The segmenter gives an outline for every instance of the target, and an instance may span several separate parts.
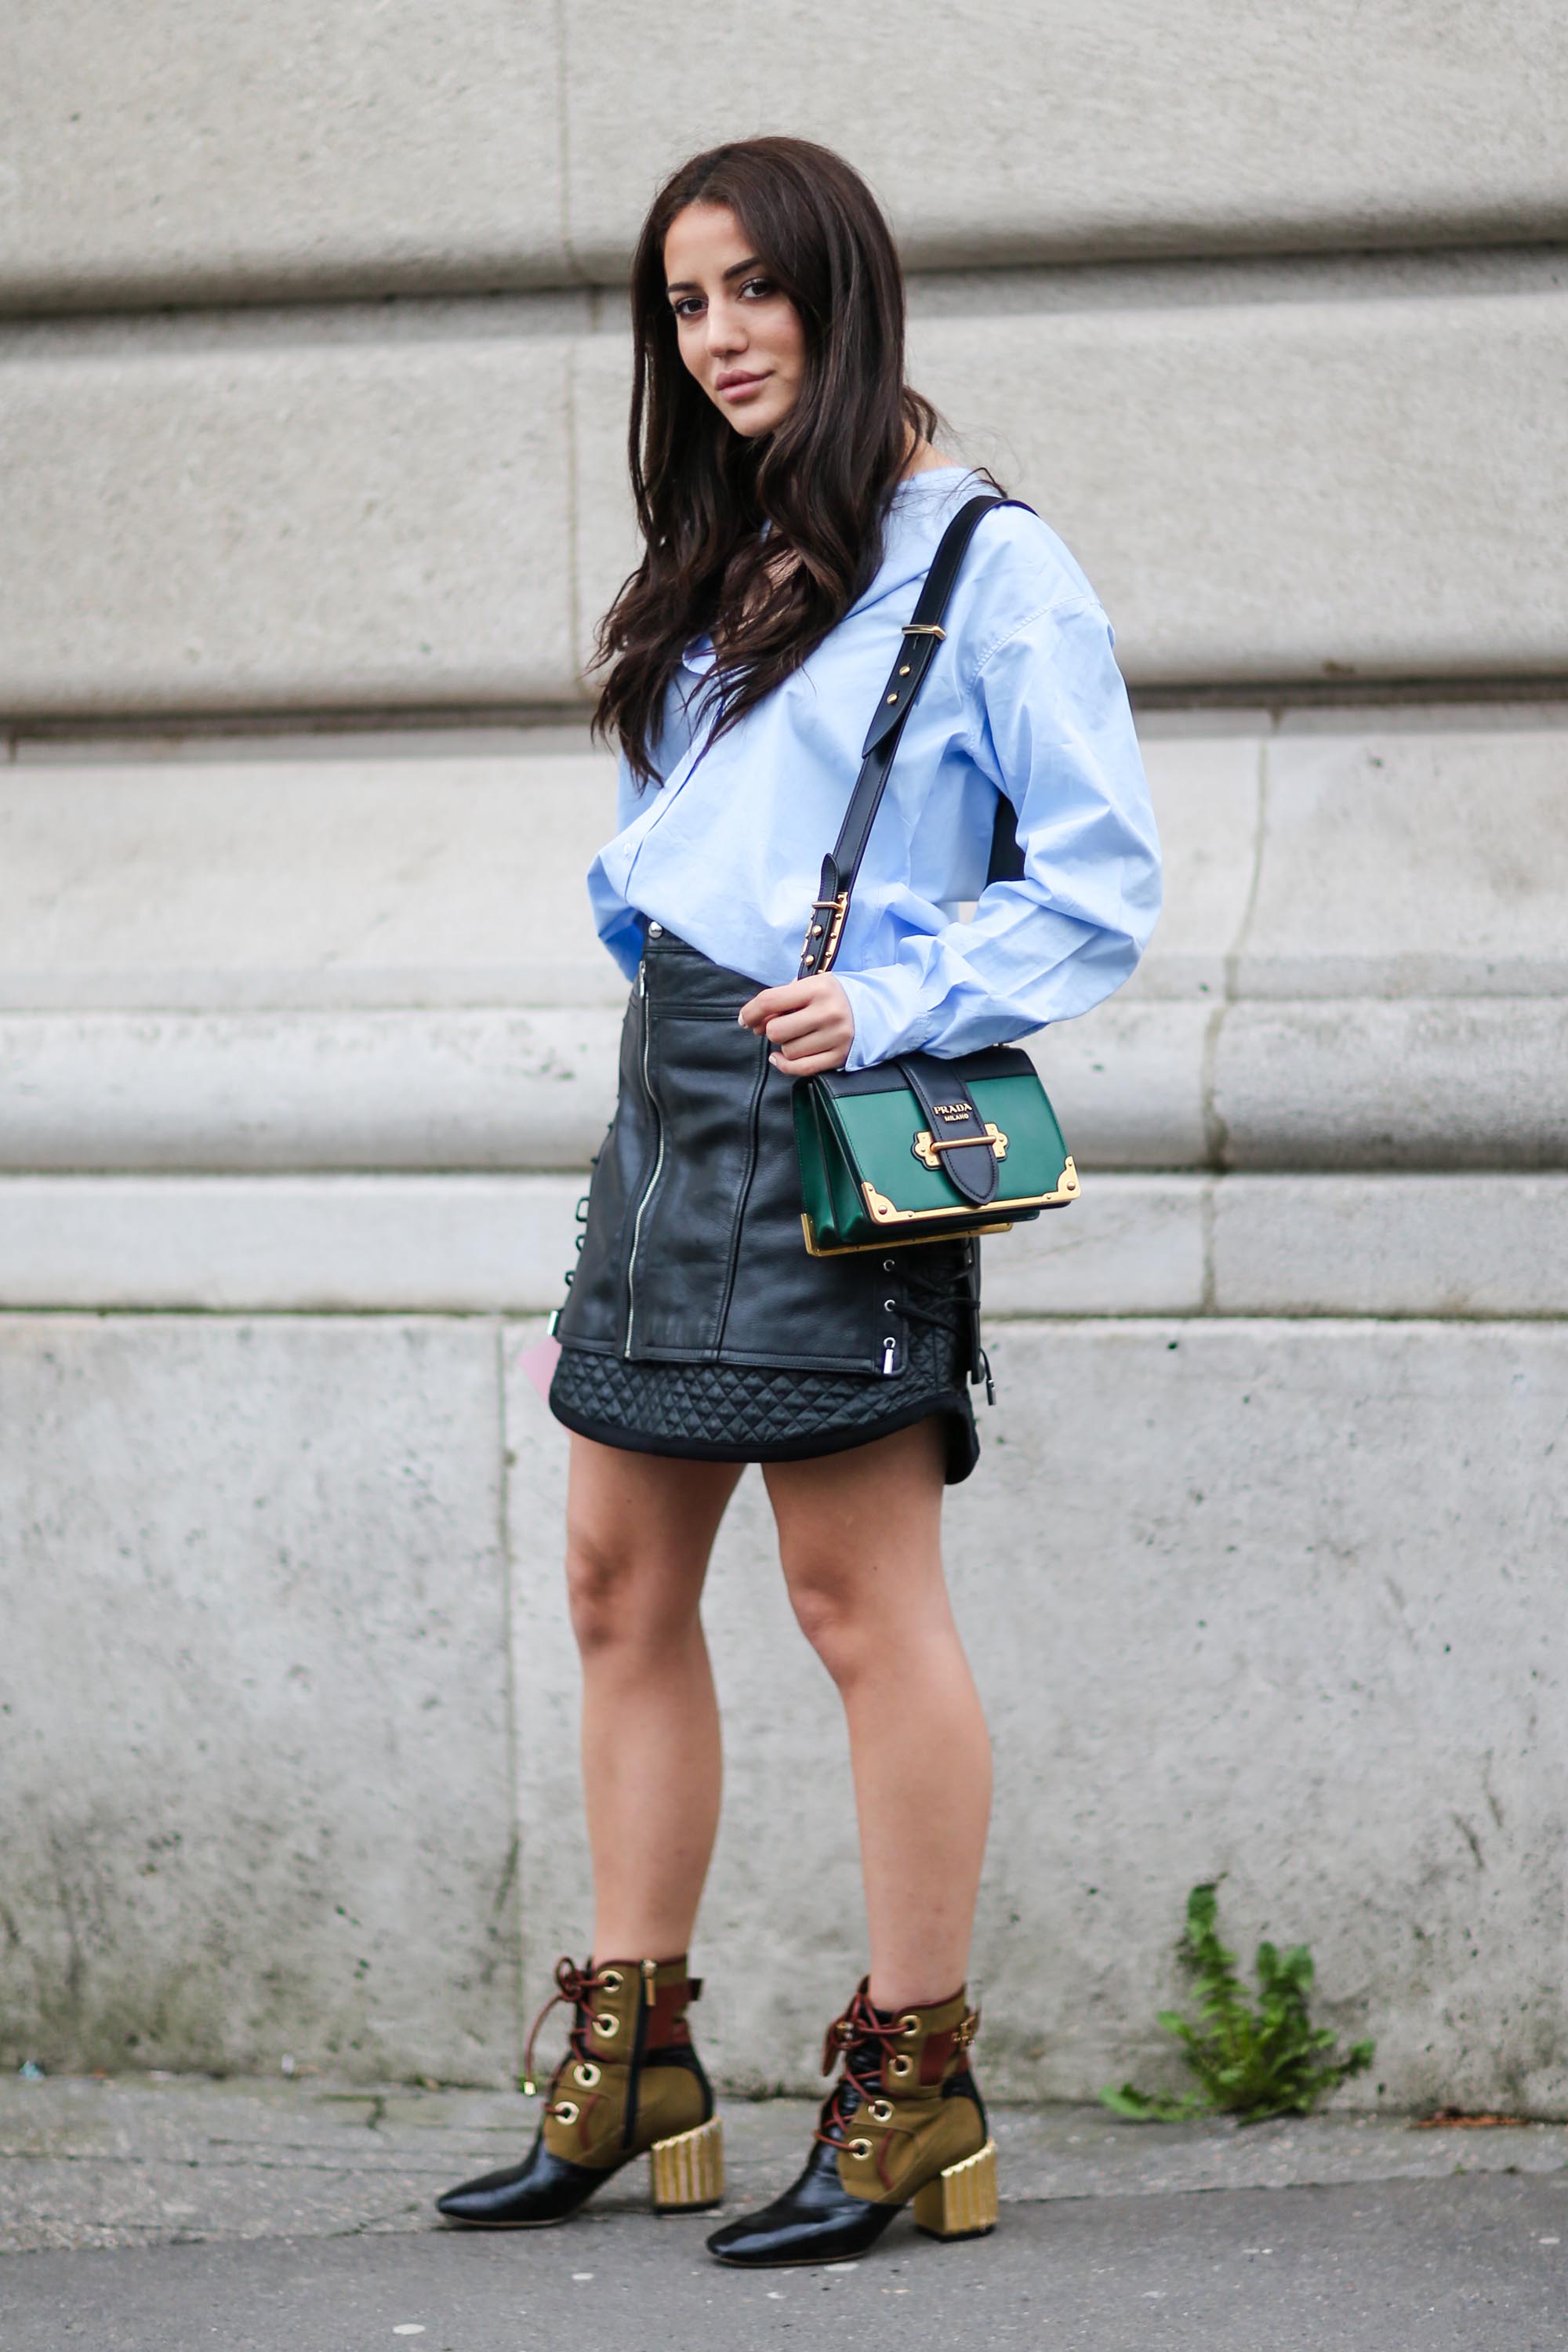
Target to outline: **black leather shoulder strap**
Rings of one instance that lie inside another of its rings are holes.
[[[908,715],[944,637],[942,621],[971,539],[984,516],[994,508],[1026,504],[988,494],[968,499],[950,522],[933,557],[910,622],[903,626],[900,650],[883,689],[862,746],[862,761],[834,848],[825,859],[797,974],[801,978],[829,970],[837,956],[852,891]],[[999,802],[987,880],[1021,873],[1011,809],[1004,795]]]

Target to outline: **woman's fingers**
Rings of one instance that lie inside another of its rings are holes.
[[[829,1009],[819,1004],[804,1006],[797,1012],[776,1014],[765,1022],[765,1032],[771,1043],[776,1045],[791,1045],[808,1035],[824,1030],[828,1025],[825,1016]]]
[[[854,1038],[854,1020],[846,992],[831,975],[818,975],[762,991],[741,1008],[739,1019],[752,1031],[764,1033],[772,1050],[769,1059],[774,1066],[791,1076],[808,1076],[844,1064]]]
[[[784,1075],[794,1077],[808,1076],[843,1065],[847,1047],[837,1046],[828,1050],[802,1055],[796,1055],[787,1057],[776,1051],[769,1055],[770,1062]]]
[[[754,1030],[761,1029],[775,1016],[807,1006],[820,991],[820,981],[807,979],[763,990],[741,1007],[738,1018],[745,1025]]]

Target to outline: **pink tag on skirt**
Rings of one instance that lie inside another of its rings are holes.
[[[542,1397],[548,1398],[548,1392],[554,1368],[561,1352],[561,1343],[553,1336],[547,1336],[523,1351],[518,1360],[520,1367]]]

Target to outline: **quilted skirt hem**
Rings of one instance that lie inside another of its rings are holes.
[[[961,1484],[977,1465],[981,1448],[971,1402],[964,1389],[927,1387],[885,1411],[846,1419],[825,1390],[823,1376],[792,1369],[788,1378],[798,1406],[797,1421],[809,1421],[814,1386],[824,1408],[819,1424],[766,1435],[731,1423],[722,1435],[673,1424],[691,1416],[693,1375],[713,1369],[672,1364],[626,1367],[636,1381],[624,1396],[614,1392],[618,1367],[589,1362],[586,1351],[563,1346],[548,1397],[552,1413],[565,1428],[602,1444],[628,1451],[686,1459],[743,1464],[809,1460],[851,1450],[932,1416],[942,1421],[946,1454],[945,1483]],[[658,1411],[663,1390],[676,1412]],[[605,1371],[611,1381],[610,1392],[603,1392]],[[870,1382],[856,1382],[863,1396]],[[833,1392],[848,1384],[834,1380]]]

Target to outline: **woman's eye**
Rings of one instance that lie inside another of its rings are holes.
[[[760,278],[745,281],[742,289],[743,295],[757,299],[766,299],[775,293],[777,289],[772,281]]]
[[[671,306],[678,320],[695,316],[701,306],[701,298],[698,297],[679,298]]]

